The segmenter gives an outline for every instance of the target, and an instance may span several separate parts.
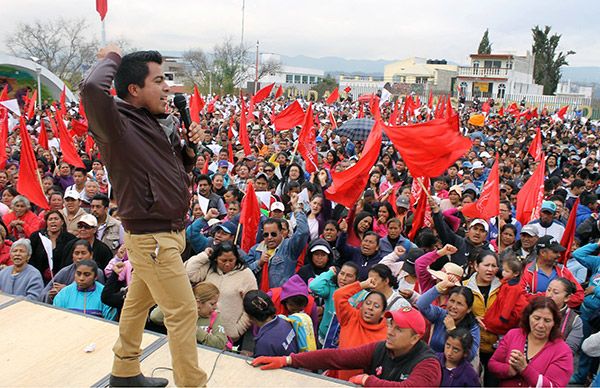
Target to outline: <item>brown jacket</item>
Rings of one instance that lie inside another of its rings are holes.
[[[190,198],[188,173],[192,169],[194,160],[187,155],[176,130],[169,140],[156,117],[143,108],[137,108],[126,102],[110,95],[110,87],[122,59],[117,53],[109,53],[105,58],[97,62],[80,85],[82,100],[85,106],[91,132],[107,167],[114,192],[118,201],[119,211],[124,229],[135,234],[153,233],[184,230],[184,221]]]

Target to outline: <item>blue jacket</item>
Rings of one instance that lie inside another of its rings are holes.
[[[600,247],[597,243],[590,243],[574,251],[572,255],[578,262],[587,268],[591,274],[589,282],[589,285],[596,287],[593,293],[585,296],[580,310],[582,319],[589,320],[592,314],[600,309],[600,256],[594,255],[594,254]]]
[[[444,353],[437,352],[436,355],[441,365],[442,377],[441,387],[481,387],[481,382],[479,376],[472,365],[464,358],[457,367],[451,370],[447,369],[445,366],[446,361]]]
[[[383,256],[379,249],[373,256],[365,256],[359,247],[353,247],[347,244],[347,233],[341,233],[338,238],[336,245],[340,253],[340,263],[342,264],[346,262],[351,261],[358,265],[359,269],[358,278],[359,281],[363,281],[367,279],[370,268],[377,264],[382,260]]]
[[[298,351],[296,336],[293,326],[288,322],[277,315],[273,320],[267,323],[259,329],[258,333],[255,338],[256,344],[255,342],[254,356],[287,356]]]
[[[394,251],[395,246],[392,245],[388,237],[380,238],[379,250],[383,258],[390,253]],[[418,247],[408,239],[401,235],[396,245],[396,246],[400,245],[404,247],[407,253],[411,248]]]
[[[445,347],[446,338],[447,334],[444,319],[448,313],[447,310],[432,304],[440,294],[435,286],[419,297],[417,301],[417,307],[424,317],[428,319],[433,324],[433,332],[429,344],[432,349],[436,352],[443,352]],[[480,341],[480,328],[476,321],[470,328],[471,334],[473,337],[473,345],[468,359],[469,361],[473,360],[479,351]]]
[[[114,320],[116,316],[116,309],[106,305],[101,300],[101,296],[104,286],[100,283],[96,281],[95,286],[88,290],[82,291],[79,290],[75,282],[63,288],[56,296],[53,301],[53,305],[59,307],[106,319],[107,320]]]
[[[36,268],[29,264],[26,264],[25,268],[16,276],[12,276],[13,265],[9,266],[0,271],[0,291],[13,295],[22,296],[30,300],[38,300],[42,292],[44,286],[41,274]]]
[[[584,205],[579,204],[577,208],[576,217],[576,227],[578,227],[587,219],[592,216],[593,212],[590,208]]]
[[[295,214],[297,225],[291,237],[284,239],[276,249],[273,255],[268,262],[269,280],[269,284],[270,288],[281,287],[290,277],[294,275],[298,258],[303,251],[307,243],[309,236],[309,229],[306,215],[301,211],[297,211]],[[262,269],[258,263],[263,252],[267,251],[266,243],[262,242],[252,247],[246,256],[245,260],[249,268],[254,272],[259,280]]]

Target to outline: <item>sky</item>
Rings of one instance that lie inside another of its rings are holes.
[[[558,50],[577,52],[568,58],[571,66],[600,66],[600,27],[596,17],[600,14],[600,2],[588,0],[548,0],[544,1],[514,0],[493,1],[471,0],[385,0],[369,1],[347,0],[245,0],[244,42],[252,47],[260,40],[260,51],[291,56],[302,55],[314,57],[335,56],[351,59],[402,59],[414,56],[435,59],[445,59],[462,64],[469,63],[468,55],[476,51],[483,33],[488,27],[493,51],[523,55],[532,48],[531,28],[536,25],[551,25],[553,31],[562,35]],[[136,48],[175,51],[199,48],[210,52],[214,46],[228,39],[238,43],[241,39],[242,25],[242,0],[108,0],[108,13],[105,20],[107,39],[126,38]],[[89,22],[88,33],[100,39],[101,23],[95,8],[95,0],[0,0],[3,17],[0,26],[0,51],[6,51],[6,39],[15,29],[18,23],[27,23],[37,19],[84,18]]]

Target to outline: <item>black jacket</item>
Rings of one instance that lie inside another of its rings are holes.
[[[52,251],[53,255],[53,272],[55,276],[60,269],[61,269],[72,262],[71,257],[69,257],[69,243],[77,239],[74,235],[68,232],[64,231],[57,237],[56,246]],[[44,277],[45,271],[49,270],[48,257],[40,236],[42,233],[47,236],[46,230],[41,230],[31,234],[30,238],[32,249],[32,255],[28,263],[38,269],[44,278],[44,282],[46,283],[51,279],[47,279]]]

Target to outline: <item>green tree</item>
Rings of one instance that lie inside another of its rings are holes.
[[[480,42],[478,49],[478,54],[491,54],[492,50],[492,46],[489,40],[489,34],[488,29],[486,29]]]
[[[318,93],[319,98],[325,97],[326,91],[328,96],[338,85],[337,81],[330,75],[328,75],[318,83],[310,88]]]
[[[561,74],[560,67],[568,65],[567,58],[570,55],[575,54],[575,52],[570,50],[565,53],[562,51],[557,54],[556,51],[560,41],[561,35],[555,34],[550,35],[551,27],[547,26],[542,30],[539,26],[535,26],[532,30],[533,36],[533,44],[532,49],[534,57],[534,81],[538,84],[543,86],[543,95],[553,95],[561,78]]]

